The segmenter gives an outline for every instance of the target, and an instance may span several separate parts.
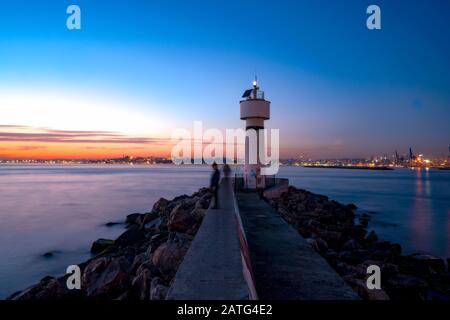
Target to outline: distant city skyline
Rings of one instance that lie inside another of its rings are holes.
[[[446,14],[450,11],[450,2],[404,1],[374,1],[382,10],[382,30],[371,31],[365,28],[367,1],[226,1],[143,1],[135,0],[119,2],[76,0],[82,11],[82,29],[70,31],[66,28],[66,7],[73,2],[47,0],[35,2],[19,0],[0,4],[0,158],[37,159],[96,159],[123,156],[169,156],[172,145],[171,134],[177,127],[192,130],[192,122],[202,120],[208,128],[241,128],[245,125],[239,118],[239,101],[244,90],[250,88],[255,72],[268,100],[272,101],[272,117],[267,123],[267,128],[280,128],[281,158],[364,158],[394,153],[407,154],[409,148],[428,157],[447,157],[450,140],[450,59],[450,22]]]

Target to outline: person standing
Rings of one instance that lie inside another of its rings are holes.
[[[220,179],[220,172],[216,163],[214,162],[212,166],[213,170],[213,171],[210,182],[210,188],[213,193],[214,203],[213,209],[218,209],[219,203],[218,195],[218,191]]]
[[[228,164],[224,164],[223,169],[224,176],[225,178],[229,178],[231,173],[231,169],[229,165]]]

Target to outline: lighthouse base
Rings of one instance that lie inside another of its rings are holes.
[[[244,172],[244,188],[249,189],[264,189],[266,186],[266,180],[264,175],[261,175],[261,166],[259,165],[245,165]]]

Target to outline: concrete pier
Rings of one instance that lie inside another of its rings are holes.
[[[223,179],[219,189],[219,210],[208,209],[202,224],[177,273],[174,282],[169,291],[167,299],[186,300],[247,300],[252,298],[252,290],[249,286],[246,279],[245,264],[242,258],[236,214],[235,200],[231,180]]]
[[[214,210],[210,208],[207,212],[202,224],[177,273],[166,299],[189,300],[241,300],[252,299],[275,300],[281,299],[286,300],[306,299],[311,300],[329,300],[360,299],[353,291],[326,262],[323,258],[314,251],[298,233],[288,224],[255,192],[239,192],[235,196],[231,179],[223,179],[219,191],[219,210]]]
[[[304,239],[255,192],[240,192],[236,195],[243,225],[247,238],[256,287],[259,298],[263,300],[336,300],[359,299],[357,295],[328,264],[320,255],[316,253]]]

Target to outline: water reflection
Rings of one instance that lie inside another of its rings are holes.
[[[431,239],[430,235],[432,224],[432,212],[429,201],[429,198],[431,194],[430,178],[428,170],[414,169],[415,189],[413,205],[411,209],[411,228],[410,241],[413,247],[422,250],[427,251],[431,249]]]

